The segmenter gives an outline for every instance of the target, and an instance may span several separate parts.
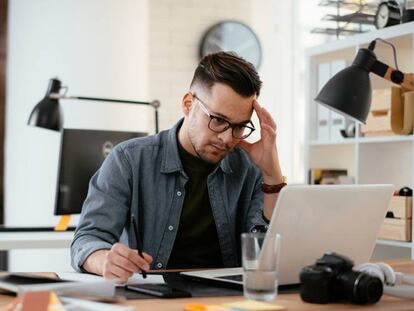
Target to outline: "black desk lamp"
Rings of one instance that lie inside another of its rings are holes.
[[[381,39],[377,38],[369,44],[368,49],[364,48],[360,48],[351,66],[344,69],[332,77],[323,87],[315,99],[316,101],[330,109],[355,121],[365,123],[366,119],[368,115],[371,102],[371,96],[372,90],[369,73],[372,72],[385,79],[400,85],[407,90],[414,90],[414,78],[413,74],[406,74],[398,70],[395,48],[392,44]],[[393,68],[377,60],[374,50],[377,40],[384,42],[392,46],[393,50],[396,69]]]
[[[29,125],[40,127],[52,130],[59,131],[62,127],[63,122],[59,103],[59,99],[72,99],[85,100],[109,102],[146,105],[152,106],[155,110],[155,132],[159,133],[159,126],[158,109],[161,103],[157,100],[150,102],[135,101],[105,98],[86,97],[78,96],[68,96],[60,94],[61,89],[67,89],[67,87],[62,87],[61,81],[55,78],[50,80],[47,92],[44,98],[35,106],[30,115],[28,122]]]

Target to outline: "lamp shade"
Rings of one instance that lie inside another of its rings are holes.
[[[326,107],[358,122],[365,123],[367,117],[370,109],[372,89],[369,74],[378,62],[375,53],[371,50],[375,47],[370,45],[369,49],[360,48],[351,66],[342,70],[332,77],[320,91],[315,100]]]
[[[62,127],[62,119],[59,102],[57,98],[51,98],[49,94],[55,93],[59,93],[61,86],[61,81],[57,79],[51,79],[49,83],[48,89],[46,94],[44,98],[35,106],[30,115],[28,122],[29,125],[40,127],[52,130],[59,131]]]
[[[368,115],[370,106],[372,89],[368,71],[358,66],[353,65],[339,72],[329,80],[325,86],[321,90],[315,99],[316,101],[330,109],[354,120],[364,123]]]

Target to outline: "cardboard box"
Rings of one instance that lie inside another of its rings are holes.
[[[391,213],[390,217],[395,218],[403,219],[406,218],[411,219],[412,217],[412,197],[402,196],[393,196],[390,202],[388,209],[388,213]]]
[[[378,238],[383,239],[403,241],[411,241],[411,229],[412,219],[400,219],[386,218],[380,230]]]
[[[388,208],[387,215],[381,228],[378,238],[383,239],[403,241],[411,241],[412,239],[412,197],[402,196],[393,196],[391,200]]]
[[[392,92],[392,88],[387,88],[385,89],[381,89],[373,90],[372,95],[372,100],[369,114],[366,121],[366,124],[361,126],[361,132],[366,136],[375,136],[382,135],[380,136],[394,135],[391,124],[391,114]]]

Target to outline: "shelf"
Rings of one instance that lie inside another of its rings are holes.
[[[399,142],[412,142],[413,140],[413,135],[397,135],[395,136],[391,136],[371,137],[360,137],[358,142],[362,144],[367,143],[380,143]]]
[[[350,139],[346,139],[334,141],[325,141],[311,140],[309,143],[310,146],[325,146],[336,145],[340,145],[355,144],[356,140],[355,138],[348,138]]]
[[[377,38],[381,38],[392,43],[398,52],[398,63],[403,72],[412,72],[414,67],[414,21],[411,22],[371,31],[339,40],[334,40],[306,50],[306,118],[307,124],[304,145],[305,156],[304,176],[307,176],[310,169],[320,168],[333,169],[347,169],[349,176],[354,176],[356,184],[394,184],[396,189],[405,186],[414,187],[414,134],[408,135],[370,136],[364,137],[359,123],[355,128],[356,137],[342,139],[337,131],[343,128],[348,128],[349,122],[334,123],[337,119],[335,114],[327,114],[314,99],[316,95],[329,79],[342,68],[341,64],[347,66],[353,62],[355,55],[360,48],[367,48],[371,41]],[[376,243],[375,255],[377,259],[386,258],[408,257],[414,261],[414,239],[412,242],[378,239]],[[333,20],[326,22],[332,24],[335,20],[340,27],[345,27],[343,23],[354,18],[360,18],[372,21],[371,13],[366,11],[349,12],[347,9],[342,11],[337,14],[326,15],[325,19]],[[375,52],[380,61],[390,65],[394,65],[393,53],[387,44],[377,44]],[[392,83],[373,74],[371,80],[373,90],[392,87]],[[352,0],[321,0],[323,5],[351,5]],[[333,29],[318,29],[322,32],[334,32],[339,30]],[[322,126],[320,121],[327,121],[326,127]]]
[[[412,246],[412,242],[397,241],[391,240],[377,240],[376,244],[377,243],[379,245],[391,246],[398,247],[411,248]]]
[[[322,146],[339,145],[354,144],[357,142],[361,144],[378,143],[386,143],[411,142],[414,140],[413,135],[397,135],[395,136],[391,136],[369,137],[361,137],[357,139],[353,138],[335,141],[326,141],[312,140],[309,142],[309,146]]]
[[[356,50],[355,50],[359,45],[368,44],[374,39],[379,37],[388,41],[392,40],[392,43],[400,48],[405,46],[409,46],[412,41],[412,37],[414,24],[414,20],[413,22],[406,23],[393,26],[378,30],[374,30],[339,40],[335,40],[316,46],[307,49],[306,54],[311,57],[314,56],[320,56],[327,53],[334,53],[337,59],[343,58],[338,52],[345,49],[353,49],[351,60],[354,58]]]

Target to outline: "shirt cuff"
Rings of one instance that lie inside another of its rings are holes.
[[[112,245],[109,243],[102,241],[92,241],[82,244],[76,252],[72,258],[72,267],[78,272],[86,272],[82,267],[87,258],[94,252],[98,250],[105,249],[111,249]],[[78,243],[82,243],[82,241],[77,241]]]

